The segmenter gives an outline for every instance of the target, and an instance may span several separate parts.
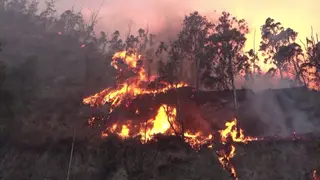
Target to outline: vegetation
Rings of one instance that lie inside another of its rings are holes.
[[[173,169],[187,178],[229,179],[228,174],[221,170],[216,158],[212,152],[202,152],[201,156],[186,149],[182,157],[176,151],[175,142],[170,144],[166,137],[158,143],[150,144],[152,151],[136,144],[116,140],[105,147],[92,148],[86,146],[96,134],[81,123],[87,119],[88,114],[81,104],[82,97],[113,84],[116,78],[115,71],[110,65],[112,55],[120,51],[137,52],[145,56],[144,65],[150,78],[154,74],[159,75],[157,81],[166,81],[171,83],[183,81],[195,86],[197,89],[206,88],[214,90],[235,90],[235,80],[242,77],[244,81],[253,81],[257,73],[263,76],[278,76],[282,79],[290,79],[294,86],[318,87],[319,75],[316,69],[320,69],[320,43],[313,34],[305,43],[297,43],[296,38],[299,33],[290,28],[286,28],[272,18],[267,18],[262,27],[261,41],[259,51],[251,50],[245,53],[244,46],[247,41],[246,36],[249,32],[249,26],[244,19],[239,19],[226,12],[222,12],[216,20],[212,20],[195,11],[185,16],[177,36],[170,41],[159,40],[155,34],[150,33],[148,28],[132,32],[130,26],[128,33],[115,30],[111,33],[102,31],[97,32],[95,27],[100,20],[99,10],[92,13],[89,22],[85,21],[81,12],[76,12],[71,8],[58,15],[55,7],[55,0],[47,0],[43,10],[38,9],[38,0],[0,0],[0,141],[11,141],[28,144],[36,144],[33,149],[28,147],[26,153],[8,145],[0,149],[1,169],[5,167],[12,172],[5,175],[0,173],[0,177],[11,179],[29,178],[34,179],[65,178],[66,169],[70,169],[72,178],[86,179],[107,178],[117,175],[139,179],[148,178],[163,174],[164,179],[176,175],[169,169]],[[288,114],[294,108],[289,105],[314,112],[318,118],[319,100],[309,94],[302,97],[305,91],[300,91],[291,95],[297,103],[286,100]],[[303,158],[303,163],[296,165],[303,173],[314,167],[315,158]],[[258,53],[262,53],[265,62],[275,65],[264,75],[257,63],[259,59]],[[84,145],[74,140],[60,143],[60,139],[74,135],[71,129],[77,129],[77,138],[88,138]],[[257,163],[251,159],[239,172],[245,174],[243,177],[255,177],[255,172],[246,172]],[[67,167],[70,145],[75,144],[74,156],[75,168]],[[290,148],[283,150],[296,157],[296,153],[305,154],[305,141],[295,151]],[[263,107],[263,114],[267,111],[274,117],[285,117],[274,112],[273,99],[268,99],[272,107]],[[260,150],[253,154],[258,158],[273,160],[270,155],[262,156]],[[241,109],[240,115],[251,114],[251,109],[246,107]],[[213,174],[210,168],[201,168],[208,165],[220,170],[217,174]],[[16,174],[17,170],[11,167],[22,167],[22,176]],[[287,159],[293,158],[275,158],[288,165]],[[279,92],[276,97],[286,97],[287,93]],[[292,118],[298,114],[286,115],[286,120]],[[169,146],[175,150],[169,152],[163,150]],[[273,178],[282,173],[274,170]],[[13,135],[9,138],[3,136],[4,132]],[[59,158],[47,158],[58,154]],[[39,156],[35,155],[34,150],[42,154]],[[309,98],[315,101],[310,106]],[[219,109],[225,105],[216,104]],[[125,170],[119,165],[126,164]],[[270,168],[265,165],[260,165],[265,169]],[[296,167],[290,166],[289,172]],[[242,160],[246,156],[237,156]],[[35,161],[36,166],[29,165]],[[252,119],[257,120],[253,114]],[[255,108],[261,108],[254,104]],[[252,121],[251,125],[257,122]]]
[[[98,62],[110,60],[111,55],[118,51],[133,49],[146,56],[148,60],[144,63],[148,68],[149,76],[152,72],[152,67],[159,66],[158,74],[167,81],[186,81],[198,88],[205,87],[218,90],[231,89],[234,84],[234,78],[241,76],[248,80],[252,77],[252,73],[260,70],[256,63],[258,59],[255,51],[244,52],[243,48],[246,41],[246,36],[249,32],[248,25],[244,19],[239,19],[224,11],[217,20],[212,21],[197,12],[193,12],[184,17],[181,30],[173,41],[167,42],[156,42],[154,34],[149,34],[149,29],[139,29],[136,36],[129,31],[126,37],[116,30],[111,34],[105,32],[95,33],[95,26],[99,20],[99,11],[93,12],[89,22],[85,22],[82,14],[71,9],[64,12],[59,16],[56,15],[54,0],[46,0],[46,9],[39,11],[38,6],[38,1],[14,0],[2,0],[0,5],[1,11],[0,23],[2,24],[0,31],[8,47],[1,57],[12,64],[21,64],[28,61],[29,67],[39,64],[45,64],[51,68],[51,75],[39,75],[40,79],[44,76],[52,77],[54,73],[63,76],[64,72],[60,72],[66,65],[69,57],[73,66],[77,63],[77,68],[85,71],[77,77],[84,77],[83,83],[87,84],[97,80],[103,80],[102,73],[93,75],[93,66],[100,66]],[[269,70],[268,74],[279,74],[282,79],[290,77],[298,85],[308,86],[310,82],[310,74],[307,69],[319,67],[317,46],[318,42],[313,36],[305,45],[306,54],[304,54],[301,46],[296,43],[297,32],[290,28],[284,28],[281,23],[271,18],[267,18],[265,23],[262,27],[260,50],[265,58],[265,63],[270,63],[276,65]],[[44,55],[50,48],[52,58],[48,59],[48,55]],[[161,53],[167,53],[166,59],[160,58]],[[14,43],[14,52],[9,52]],[[42,82],[42,86],[47,86],[48,82]],[[104,66],[109,71],[107,62]],[[38,48],[42,48],[42,54]],[[317,72],[312,76],[318,76]]]
[[[110,65],[112,55],[116,52],[124,50],[131,52],[136,51],[146,57],[143,63],[147,70],[149,77],[155,74],[159,75],[158,80],[172,82],[184,81],[198,88],[208,88],[214,90],[236,90],[235,84],[236,78],[245,81],[254,81],[257,74],[264,76],[274,76],[278,74],[281,79],[289,79],[293,86],[306,86],[316,88],[319,77],[316,69],[320,68],[319,43],[317,37],[307,38],[307,42],[300,45],[296,42],[297,32],[290,28],[283,27],[281,23],[269,17],[261,27],[262,31],[259,52],[253,49],[246,53],[243,48],[247,40],[246,36],[249,32],[248,23],[243,19],[239,19],[226,12],[222,12],[217,19],[212,20],[195,11],[185,16],[181,28],[176,37],[169,41],[161,41],[153,34],[149,32],[149,28],[141,28],[136,33],[131,31],[131,26],[126,34],[117,30],[110,34],[104,31],[96,32],[95,27],[100,19],[98,10],[92,13],[89,22],[85,21],[81,12],[75,12],[73,8],[58,15],[55,6],[55,0],[46,0],[46,7],[42,10],[38,9],[38,0],[0,0],[0,39],[3,45],[0,55],[0,61],[6,64],[6,75],[2,67],[0,73],[0,87],[6,92],[12,94],[11,98],[1,98],[1,104],[6,104],[4,109],[12,114],[17,111],[22,116],[27,117],[31,116],[31,109],[37,109],[43,102],[52,103],[53,108],[58,103],[53,101],[62,101],[67,110],[63,108],[58,108],[61,114],[55,119],[64,119],[66,112],[73,112],[74,105],[79,104],[80,98],[113,84],[116,78],[115,71]],[[261,68],[256,64],[259,59],[258,52],[262,53],[264,62],[275,65],[265,74],[261,73]],[[47,112],[51,112],[52,107],[48,106]],[[31,117],[33,118],[46,119],[46,117]],[[16,102],[13,107],[13,96]]]

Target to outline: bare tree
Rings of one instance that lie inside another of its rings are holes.
[[[105,1],[106,0],[102,0],[102,1],[98,9],[97,10],[93,10],[91,13],[90,19],[89,23],[87,27],[87,34],[85,39],[84,40],[85,43],[92,35],[93,32],[94,34],[94,29],[96,25],[98,22],[102,17],[99,17],[100,12],[103,5]]]

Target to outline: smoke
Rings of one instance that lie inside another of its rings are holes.
[[[91,2],[84,0],[74,0],[74,5],[72,1],[57,1],[56,5],[59,13],[72,8],[82,12],[84,16],[85,20],[89,21],[91,13],[100,9],[99,14],[100,19],[96,27],[96,31],[105,31],[110,34],[117,30],[119,30],[123,38],[129,31],[129,26],[132,34],[136,34],[139,28],[145,28],[149,27],[149,32],[157,35],[159,40],[166,40],[169,38],[174,38],[179,31],[181,27],[184,16],[195,10],[199,11],[201,14],[210,16],[215,8],[209,8],[203,4],[212,4],[212,2],[207,0],[200,0],[196,2],[192,0],[186,0],[182,2],[177,0],[164,0],[160,1],[150,0],[136,0],[132,1],[124,0],[103,0]]]
[[[242,85],[247,89],[249,89],[256,93],[257,92],[259,92],[270,89],[276,89],[291,88],[296,87],[296,83],[292,79],[288,78],[284,78],[282,79],[278,76],[274,76],[266,74],[261,74],[263,75],[257,74],[252,74],[250,78],[250,80],[244,81],[243,79],[239,78],[237,78],[236,84],[237,82],[237,86],[239,89]]]
[[[136,33],[139,28],[145,28],[149,25],[149,30],[153,33],[159,35],[164,32],[169,35],[176,33],[180,26],[185,13],[189,11],[186,7],[179,6],[178,1],[144,1],[140,0],[134,1],[119,0],[115,1],[112,1],[112,6],[111,3],[107,4],[103,9],[102,7],[101,16],[104,18],[100,25],[120,30],[122,32],[128,31],[128,24],[132,23],[132,31]]]
[[[254,83],[250,84],[255,95],[249,95],[249,101],[250,107],[247,113],[252,113],[253,116],[263,124],[263,135],[268,136],[272,136],[287,137],[292,135],[292,133],[302,134],[309,133],[315,133],[319,132],[319,128],[316,123],[316,118],[313,112],[315,111],[315,104],[312,103],[311,99],[314,98],[314,93],[302,87],[293,87],[292,81],[284,79],[282,80],[274,80],[270,81],[270,78],[263,76],[265,77],[259,77],[255,79]]]
[[[130,25],[130,33],[136,34],[139,28],[149,28],[149,32],[157,35],[157,39],[162,41],[170,38],[174,38],[181,28],[182,21],[185,15],[195,10],[199,11],[202,14],[210,17],[216,14],[211,12],[214,10],[227,10],[236,15],[245,16],[249,23],[253,22],[258,29],[268,15],[271,15],[269,10],[263,10],[267,8],[250,8],[250,12],[246,13],[236,9],[245,6],[243,9],[248,9],[248,4],[254,6],[254,2],[247,3],[243,6],[234,2],[228,1],[230,3],[220,4],[216,1],[202,0],[195,1],[191,0],[180,1],[178,0],[164,0],[160,1],[150,0],[136,0],[132,1],[126,0],[106,0],[101,9],[99,15],[101,18],[96,28],[97,31],[105,31],[110,34],[116,30],[120,31],[122,38],[129,32]],[[291,90],[291,92],[283,90],[267,90],[271,89],[288,88],[292,87],[292,83],[288,80],[275,81],[275,79],[264,76],[256,76],[251,84],[246,84],[246,87],[254,91],[255,95],[250,98],[250,107],[248,111],[256,116],[265,126],[265,130],[264,135],[268,135],[289,136],[292,132],[301,133],[314,132],[318,129],[314,127],[314,118],[308,110],[307,103],[310,105],[309,98],[310,93],[300,90]],[[75,2],[76,9],[81,10],[87,21],[92,11],[99,8],[101,1],[95,1],[79,0]],[[72,1],[58,1],[57,7],[61,11],[72,8]],[[274,17],[281,21],[281,18],[277,18],[276,12],[272,11]],[[301,32],[298,27],[294,30]],[[281,15],[285,14],[281,8]],[[248,43],[252,42],[249,38]],[[263,6],[259,1],[259,5]]]

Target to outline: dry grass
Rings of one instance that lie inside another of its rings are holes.
[[[202,180],[226,180],[231,179],[230,175],[222,169],[218,161],[215,153],[211,150],[204,149],[199,152],[194,151],[181,141],[174,138],[162,137],[156,142],[145,145],[141,145],[134,140],[121,141],[115,138],[111,138],[108,140],[92,146],[86,142],[75,142],[74,152],[72,166],[70,173],[70,179],[83,180],[91,179],[132,180]],[[233,161],[236,167],[240,180],[266,180],[273,179],[296,180],[311,179],[312,172],[317,165],[317,160],[319,156],[316,152],[315,146],[316,142],[289,141],[276,142],[256,142],[246,145],[237,145],[237,154]],[[0,147],[0,176],[2,180],[10,180],[15,179],[20,180],[44,180],[66,179],[72,139],[68,139],[60,142],[29,147],[21,144],[10,144]]]
[[[251,144],[244,146],[237,146],[237,154],[234,160],[235,165],[241,179],[254,180],[280,179],[287,180],[311,180],[313,171],[317,166],[317,162],[320,157],[320,154],[317,154],[316,149],[316,141],[295,141],[289,140],[285,141],[284,140],[280,141],[272,141],[252,142]]]

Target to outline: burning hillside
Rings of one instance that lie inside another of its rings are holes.
[[[200,16],[198,12],[193,12],[186,19],[176,42],[171,44],[171,49],[167,51],[167,47],[162,43],[157,51],[166,51],[171,55],[169,59],[173,59],[171,63],[181,65],[178,77],[183,77],[187,70],[181,60],[188,56],[194,60],[196,69],[193,73],[196,78],[195,89],[186,83],[177,81],[164,81],[160,78],[151,75],[150,71],[145,69],[144,62],[148,61],[144,56],[138,53],[146,54],[146,48],[140,51],[138,46],[132,46],[129,50],[117,52],[113,56],[111,64],[118,72],[115,87],[105,89],[93,95],[83,99],[83,103],[95,107],[108,105],[107,115],[102,117],[90,117],[89,126],[94,126],[99,121],[104,123],[105,128],[102,133],[101,137],[107,137],[114,134],[123,139],[138,138],[143,145],[155,140],[156,135],[177,136],[197,151],[204,147],[211,149],[216,153],[223,168],[230,172],[234,178],[238,178],[235,168],[231,161],[236,152],[235,143],[245,143],[259,139],[254,137],[246,137],[243,130],[239,127],[237,118],[225,123],[225,129],[217,128],[214,123],[207,121],[199,110],[199,105],[206,101],[210,101],[212,97],[207,95],[204,100],[198,96],[198,89],[200,80],[206,85],[219,90],[235,88],[235,76],[243,73],[247,81],[253,80],[256,72],[260,71],[253,62],[257,60],[257,54],[253,51],[247,55],[242,52],[246,39],[245,37],[249,30],[245,21],[232,18],[229,13],[224,12],[216,25],[212,24],[206,17]],[[270,36],[263,37],[264,51],[271,57],[278,60],[277,68],[270,70],[267,74],[283,79],[290,78],[290,82],[296,86],[302,85],[316,89],[312,84],[312,80],[305,78],[305,74],[309,75],[309,67],[304,67],[300,61],[302,51],[300,46],[293,43],[297,34],[289,29],[282,33],[290,34],[290,43],[284,40],[280,42],[281,48],[277,54],[272,54],[272,48],[269,42],[274,38]],[[234,29],[220,29],[224,27],[235,27],[239,37],[230,36]],[[147,44],[143,41],[137,41],[132,37],[126,47],[131,47],[131,41],[142,43],[141,47]],[[144,30],[140,30],[138,39],[148,38]],[[273,19],[267,19],[265,26],[266,32],[273,22]],[[197,24],[196,33],[190,33],[190,24]],[[164,76],[170,77],[172,69],[168,68]],[[205,46],[202,40],[209,41]],[[204,68],[201,75],[199,68]],[[228,46],[223,42],[229,42]],[[206,57],[202,61],[200,57]],[[179,54],[180,50],[184,52]]]
[[[111,63],[115,69],[119,72],[117,80],[117,85],[113,88],[108,88],[98,93],[83,99],[83,103],[94,107],[104,105],[108,102],[109,108],[108,116],[101,119],[105,121],[106,128],[102,133],[102,137],[107,137],[111,134],[116,134],[122,139],[138,137],[142,143],[146,143],[152,140],[154,136],[160,134],[170,136],[176,136],[180,137],[194,149],[198,150],[202,147],[212,148],[217,143],[221,144],[223,148],[217,149],[219,160],[225,170],[230,171],[234,178],[238,178],[235,169],[229,160],[234,157],[236,149],[233,143],[238,142],[247,143],[248,141],[257,140],[257,138],[245,137],[244,133],[242,129],[237,129],[237,120],[235,119],[225,124],[227,128],[214,132],[211,128],[200,126],[195,126],[193,123],[197,122],[197,119],[184,119],[183,112],[181,112],[181,106],[178,97],[172,104],[160,104],[156,106],[149,107],[143,106],[138,107],[134,106],[133,100],[146,96],[151,96],[155,98],[160,95],[164,95],[188,86],[186,83],[178,83],[170,84],[166,82],[156,82],[158,86],[154,87],[150,87],[151,82],[143,66],[143,57],[135,52],[130,52],[122,51],[114,55]],[[133,110],[135,116],[141,118],[126,119],[126,117],[112,116],[119,107],[126,108]],[[91,117],[88,122],[90,126],[94,126],[98,117]],[[139,101],[143,104],[145,102]]]
[[[245,52],[247,44],[253,44],[247,39],[248,29],[252,25],[225,12],[213,19],[204,16],[197,12],[189,12],[183,21],[172,23],[180,27],[174,32],[169,32],[174,38],[167,41],[168,30],[158,33],[152,23],[161,24],[162,13],[161,18],[152,22],[144,29],[146,23],[133,25],[129,30],[107,28],[109,32],[98,32],[96,26],[100,16],[93,9],[90,23],[74,8],[63,11],[54,8],[54,1],[48,1],[37,8],[37,1],[4,0],[0,5],[0,16],[1,45],[0,60],[6,66],[0,70],[0,107],[0,180],[29,179],[35,180],[52,179],[73,179],[82,180],[93,179],[164,180],[207,179],[230,180],[230,174],[236,179],[254,180],[285,179],[295,180],[317,178],[320,171],[317,160],[320,154],[315,147],[320,139],[313,132],[319,131],[320,93],[301,88],[295,88],[257,92],[251,92],[250,87],[258,86],[264,89],[270,87],[254,76],[259,76],[267,81],[277,79],[287,81],[286,86],[280,83],[273,86],[278,88],[304,85],[311,86],[312,81],[319,81],[319,62],[318,39],[312,40],[313,44],[307,43],[303,55],[298,55],[303,47],[292,49],[293,38],[288,42],[286,34],[291,33],[292,26],[283,27],[275,20],[268,19],[264,25],[264,30],[256,42],[263,41],[265,46],[273,46],[253,53]],[[236,76],[236,87],[245,86],[245,90],[236,90],[239,114],[235,119],[231,79]],[[89,91],[93,94],[82,101],[93,109],[79,104],[84,92]],[[266,65],[260,55],[263,53],[271,57]],[[274,68],[269,77],[264,69],[268,69],[270,62]],[[124,12],[114,13],[113,19],[122,16]],[[120,18],[119,23],[127,27],[125,20]],[[202,87],[207,87],[214,91],[201,91]],[[108,85],[118,75],[113,87]],[[152,76],[157,69],[160,77]],[[89,127],[81,123],[88,120]],[[275,26],[276,31],[268,32]],[[264,70],[261,74],[258,66]],[[168,18],[171,24],[173,18]],[[106,84],[109,88],[103,89]]]

